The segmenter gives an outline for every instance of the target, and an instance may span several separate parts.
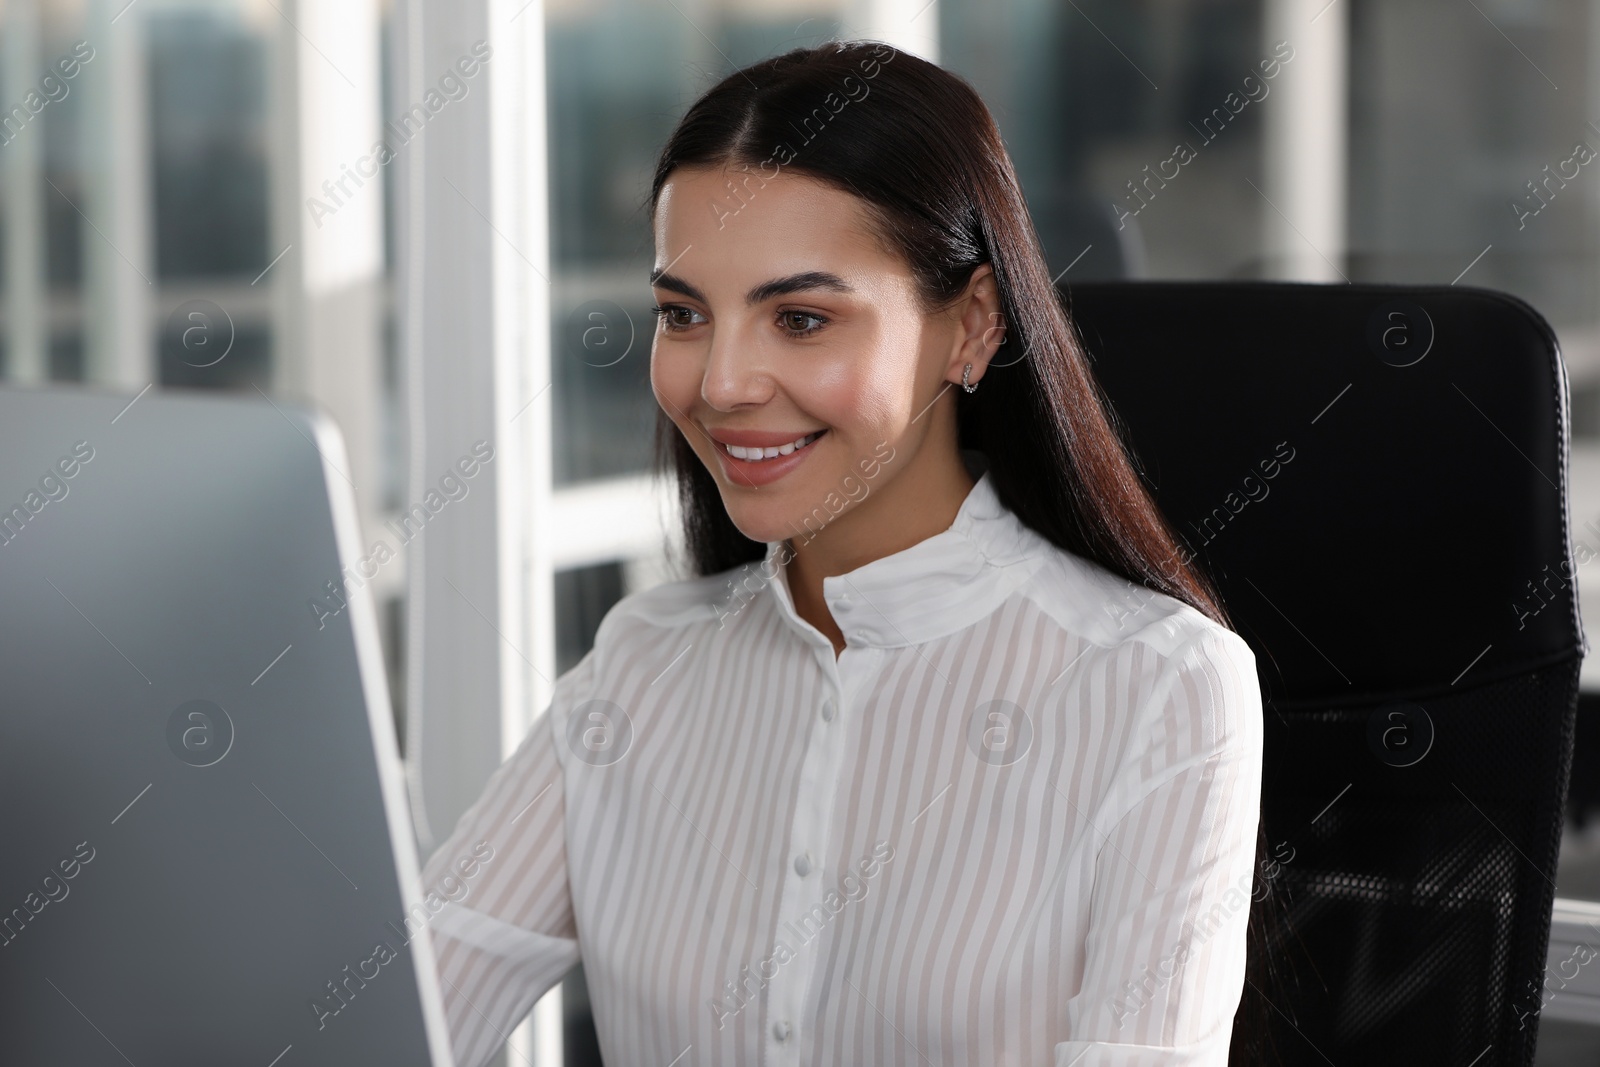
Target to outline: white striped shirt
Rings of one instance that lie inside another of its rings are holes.
[[[1261,782],[1262,708],[1253,652],[1242,638],[1190,607],[1052,545],[1001,504],[985,472],[946,532],[822,582],[825,600],[848,643],[836,660],[830,640],[796,613],[782,566],[790,545],[770,542],[765,561],[628,595],[606,614],[591,651],[556,682],[552,703],[425,868],[430,887],[476,848],[493,852],[430,924],[457,1064],[481,1065],[542,994],[582,958],[602,1056],[611,1067],[828,1064],[1224,1066],[1243,980]]]

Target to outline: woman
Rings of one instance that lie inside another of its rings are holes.
[[[538,997],[582,957],[602,1053],[609,1064],[1224,1065],[1242,992],[1259,815],[1262,721],[1254,659],[1157,511],[1121,447],[1053,287],[1000,133],[971,86],[934,65],[876,42],[835,42],[769,59],[727,77],[693,105],[664,147],[647,200],[655,236],[653,388],[662,411],[658,455],[677,480],[693,577],[627,596],[606,615],[591,651],[557,682],[551,706],[427,866],[429,886],[477,847],[494,855],[431,924],[458,1063],[481,1064]]]

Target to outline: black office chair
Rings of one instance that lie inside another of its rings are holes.
[[[1100,380],[1160,507],[1214,577],[1236,624],[1257,655],[1266,718],[1263,823],[1276,866],[1259,875],[1285,903],[1289,932],[1275,948],[1294,979],[1271,989],[1273,1039],[1284,1063],[1526,1065],[1533,1061],[1584,638],[1577,608],[1568,515],[1568,402],[1565,370],[1552,329],[1528,304],[1499,292],[1453,287],[1273,283],[1095,282],[1061,287]]]

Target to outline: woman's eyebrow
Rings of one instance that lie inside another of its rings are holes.
[[[764,282],[752,287],[746,295],[746,303],[753,306],[776,296],[802,291],[822,289],[851,295],[856,291],[837,275],[831,272],[814,270],[801,272]],[[684,279],[664,271],[652,270],[650,276],[651,285],[688,296],[703,303],[710,303],[698,288]]]

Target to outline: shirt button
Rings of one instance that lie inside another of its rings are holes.
[[[853,638],[857,643],[864,643],[867,641],[868,635],[865,631],[859,631],[859,630],[854,633]]]
[[[821,711],[821,715],[824,720],[830,722],[834,719],[836,712],[836,705],[832,698],[830,698],[824,702]]]
[[[812,859],[808,850],[795,858],[794,867],[798,875],[804,877],[808,875],[812,869]]]
[[[773,1024],[773,1034],[777,1041],[782,1042],[787,1040],[791,1032],[791,1027],[787,1021],[779,1021]]]

